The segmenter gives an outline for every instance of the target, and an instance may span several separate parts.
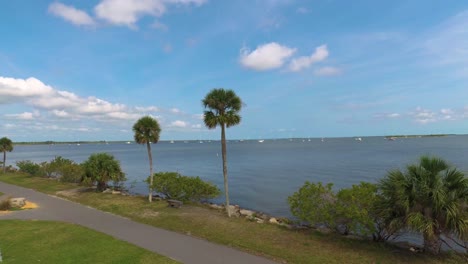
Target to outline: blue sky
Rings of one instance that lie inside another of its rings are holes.
[[[0,136],[7,136],[16,141],[59,140],[128,140],[132,138],[131,126],[142,115],[151,115],[158,119],[162,127],[161,139],[219,139],[219,130],[207,130],[203,124],[201,99],[213,88],[223,87],[233,89],[244,101],[241,124],[228,130],[228,138],[336,137],[399,134],[468,133],[468,2],[464,1],[400,1],[346,1],[252,0],[248,1],[182,0],[146,0],[34,1],[19,0],[1,2],[0,14]]]

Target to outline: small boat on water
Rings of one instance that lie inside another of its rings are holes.
[[[357,141],[362,141],[362,138],[360,137],[354,139]]]
[[[126,144],[131,144],[131,142],[129,141],[127,141]]]
[[[324,138],[321,138],[321,142],[324,142]],[[310,141],[310,140],[309,139],[309,141]]]
[[[258,140],[259,143],[263,143],[264,142],[263,138],[262,140]]]
[[[390,141],[395,141],[396,139],[396,137],[387,137],[386,139]]]
[[[174,140],[171,140],[170,143],[173,144],[174,142]]]

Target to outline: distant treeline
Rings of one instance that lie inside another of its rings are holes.
[[[95,144],[99,143],[103,144],[108,143],[123,143],[128,141],[67,141],[63,142],[49,141],[39,141],[37,142],[14,142],[14,144],[19,145],[45,145],[64,144]]]
[[[427,135],[389,135],[385,137],[389,138],[391,137],[396,138],[407,138],[424,137],[437,137],[452,136],[456,134],[429,134]]]

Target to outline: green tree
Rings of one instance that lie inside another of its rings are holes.
[[[9,138],[5,137],[1,138],[0,139],[0,152],[3,152],[3,173],[7,172],[6,171],[6,152],[10,152],[13,151],[13,143]]]
[[[151,143],[157,143],[159,140],[161,129],[157,121],[153,118],[149,116],[146,116],[141,118],[135,123],[133,127],[134,137],[135,141],[139,144],[146,144],[149,161],[150,168],[150,172],[149,191],[148,198],[149,202],[152,202],[153,186],[153,176],[154,178],[153,169],[153,163],[151,147]]]
[[[325,225],[330,228],[334,228],[334,219],[335,221],[334,209],[336,201],[336,196],[332,190],[333,184],[323,185],[321,182],[313,183],[306,181],[300,189],[292,195],[288,197],[288,201],[292,214],[299,219],[314,225],[318,224]]]
[[[84,177],[83,182],[92,184],[97,183],[97,190],[102,191],[106,189],[108,181],[120,182],[125,180],[125,175],[121,169],[119,161],[115,159],[112,155],[105,153],[95,153],[90,156],[82,165],[84,169]]]
[[[231,216],[231,212],[229,206],[228,178],[227,169],[226,137],[225,132],[226,128],[239,124],[241,121],[241,117],[239,113],[242,107],[242,100],[231,90],[226,90],[221,88],[211,90],[202,101],[202,103],[205,109],[204,114],[204,124],[210,129],[214,129],[219,125],[221,128],[221,135],[222,157],[223,167],[224,187],[226,202],[226,209],[229,217]]]
[[[405,171],[397,170],[390,171],[386,177],[380,181],[379,187],[382,197],[381,208],[390,208],[391,222],[397,226],[404,226],[423,234],[425,251],[438,254],[444,240],[441,235],[452,240],[457,243],[456,239],[468,240],[468,178],[461,172],[455,168],[449,166],[447,162],[439,158],[434,157],[422,156],[418,164],[408,165]]]

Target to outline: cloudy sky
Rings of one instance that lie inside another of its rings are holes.
[[[259,0],[100,0],[18,1],[1,1],[0,13],[0,136],[7,136],[16,141],[59,140],[131,140],[131,125],[142,115],[150,115],[158,119],[162,127],[162,139],[218,139],[219,130],[207,130],[203,124],[201,99],[213,88],[221,87],[233,89],[243,99],[242,124],[228,130],[228,138],[266,138],[386,135],[391,134],[468,133],[468,1],[419,1]]]

